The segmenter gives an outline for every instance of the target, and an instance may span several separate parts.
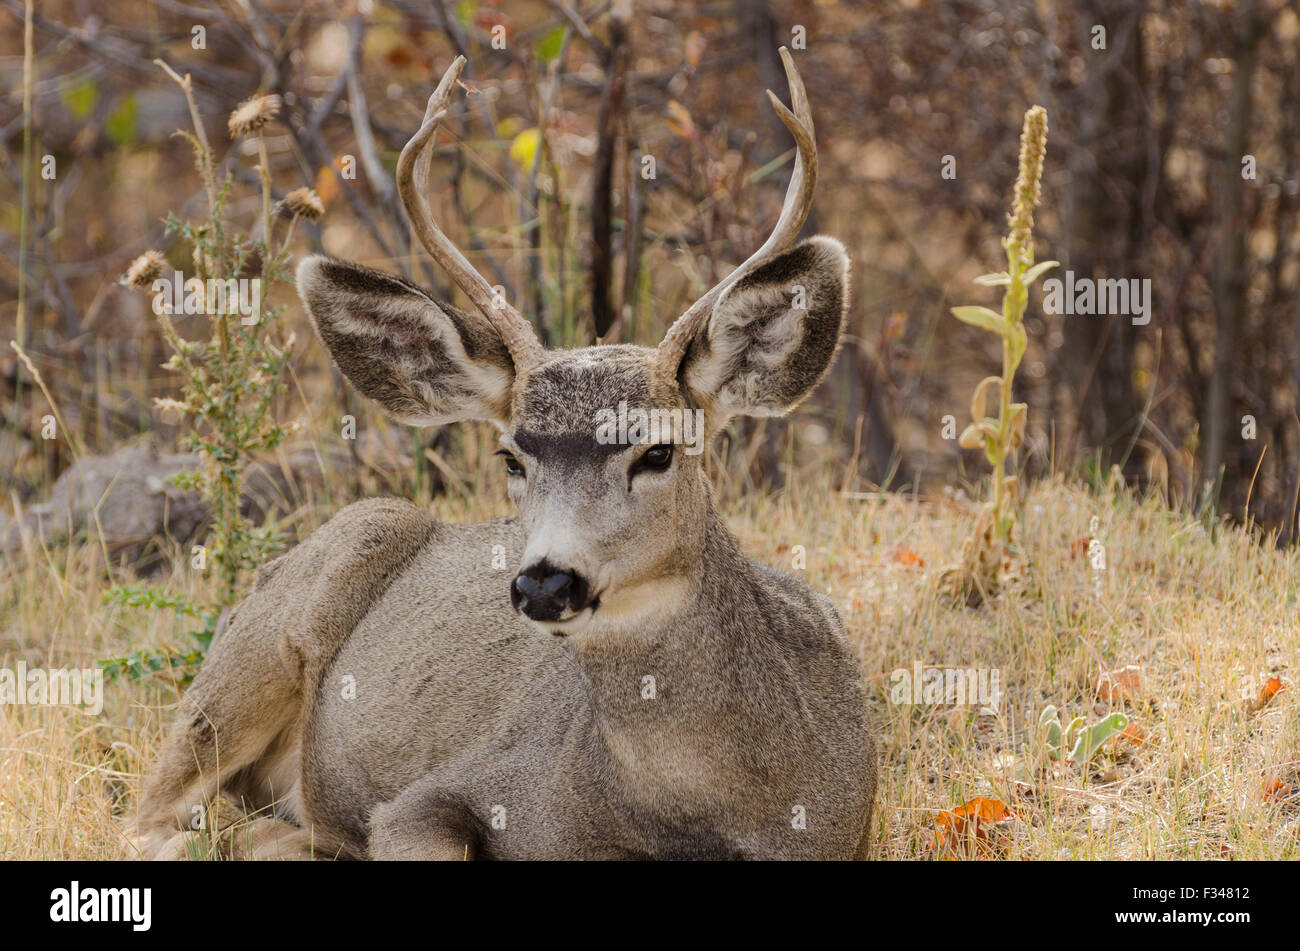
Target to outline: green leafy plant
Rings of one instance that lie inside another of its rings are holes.
[[[1123,713],[1113,712],[1090,726],[1085,726],[1086,718],[1077,716],[1063,729],[1056,706],[1047,706],[1040,716],[1039,724],[1049,756],[1054,759],[1061,759],[1063,750],[1072,744],[1072,748],[1066,760],[1073,765],[1085,765],[1094,757],[1103,744],[1113,736],[1120,734],[1129,726],[1129,717]]]
[[[1010,230],[1003,242],[1007,265],[1006,270],[979,276],[974,282],[982,286],[1004,288],[1001,312],[977,304],[951,308],[955,318],[998,336],[1002,344],[1002,374],[985,378],[976,386],[971,403],[972,421],[960,435],[959,444],[966,449],[982,449],[994,472],[989,510],[966,545],[963,568],[950,572],[962,590],[995,587],[998,572],[1013,538],[1016,519],[1016,477],[1007,473],[1007,463],[1024,439],[1028,415],[1028,404],[1012,402],[1014,375],[1027,349],[1027,335],[1023,321],[1028,299],[1028,288],[1057,261],[1034,262],[1033,212],[1039,201],[1047,132],[1047,112],[1039,105],[1026,111],[1020,140],[1019,171],[1008,221]],[[990,392],[995,396],[996,415],[990,415],[986,409]]]
[[[213,608],[202,608],[187,599],[168,595],[154,588],[138,586],[120,586],[105,592],[103,602],[124,607],[171,611],[181,618],[197,623],[198,627],[186,633],[191,644],[187,649],[155,650],[135,649],[128,654],[99,660],[99,665],[112,682],[124,677],[134,680],[162,675],[182,686],[188,685],[200,666],[220,624],[222,612]]]
[[[288,265],[293,229],[299,217],[315,220],[323,213],[322,201],[308,188],[295,189],[274,207],[263,126],[279,113],[279,96],[253,96],[231,114],[228,125],[232,140],[252,139],[258,156],[261,191],[260,237],[243,234],[226,218],[234,178],[229,171],[218,182],[215,162],[193,94],[189,75],[181,77],[162,61],[156,61],[183,89],[195,131],[181,133],[192,145],[208,201],[207,219],[195,224],[169,215],[166,232],[189,249],[195,276],[186,282],[185,293],[202,295],[200,310],[209,324],[207,339],[190,340],[177,330],[175,314],[156,295],[154,310],[172,355],[164,366],[179,375],[180,397],[156,399],[158,408],[179,414],[187,430],[183,442],[200,459],[201,467],[172,477],[178,487],[198,490],[210,511],[211,525],[204,549],[196,555],[204,566],[210,561],[218,579],[214,603],[202,606],[146,589],[121,588],[108,592],[105,600],[124,606],[171,610],[202,625],[189,635],[195,647],[187,652],[143,653],[100,661],[108,673],[134,676],[186,668],[185,680],[202,659],[224,611],[237,600],[242,575],[262,562],[282,544],[274,528],[254,526],[240,510],[244,470],[256,454],[274,449],[286,434],[271,416],[273,399],[286,388],[282,379],[294,339],[278,340],[274,333],[282,308],[264,306],[271,285],[290,279]],[[170,271],[161,252],[148,251],[133,263],[122,281],[144,291]],[[243,314],[229,292],[242,280],[257,291],[237,300],[250,304],[254,313]],[[276,242],[276,223],[282,217],[288,222]]]

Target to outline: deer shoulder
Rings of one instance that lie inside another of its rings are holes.
[[[440,525],[429,515],[408,501],[392,498],[363,499],[346,507],[297,546],[259,569],[252,591],[232,616],[227,635],[218,640],[208,664],[220,664],[223,656],[248,637],[272,638],[281,663],[292,677],[305,678],[317,673],[414,556],[434,538]]]

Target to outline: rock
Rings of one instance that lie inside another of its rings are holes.
[[[13,519],[0,512],[0,552],[11,557],[24,549],[24,536],[37,545],[53,546],[81,537],[104,546],[114,559],[137,560],[155,539],[167,537],[184,543],[196,538],[209,519],[207,507],[197,491],[178,488],[169,481],[177,473],[197,470],[201,461],[192,453],[163,453],[150,443],[133,444],[104,456],[82,457],[57,478],[46,501],[26,507]],[[320,458],[311,446],[285,450],[276,460],[252,465],[246,470],[240,510],[257,525],[270,515],[289,512],[306,502],[309,488],[323,487],[324,479]],[[356,467],[353,457],[343,448],[329,452],[328,463],[335,473],[344,472],[351,483]]]

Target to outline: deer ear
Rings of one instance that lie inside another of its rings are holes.
[[[832,238],[817,235],[762,264],[730,287],[716,303],[708,322],[690,344],[682,362],[681,377],[692,404],[705,407],[720,420],[732,415],[772,416],[786,414],[803,400],[824,376],[837,349],[847,304],[849,260],[841,243]]]
[[[379,271],[321,256],[304,258],[297,269],[297,289],[319,336],[341,371],[361,393],[377,401],[390,416],[414,426],[444,424],[466,419],[507,421],[515,368],[499,333],[482,317],[439,303],[415,285]]]

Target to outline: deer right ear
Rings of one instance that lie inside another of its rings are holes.
[[[509,415],[510,394],[516,371],[501,334],[484,318],[437,302],[419,287],[383,272],[321,256],[304,258],[297,270],[297,289],[319,336],[341,371],[362,394],[377,401],[390,416],[411,425],[439,425],[470,418],[506,423]]]

